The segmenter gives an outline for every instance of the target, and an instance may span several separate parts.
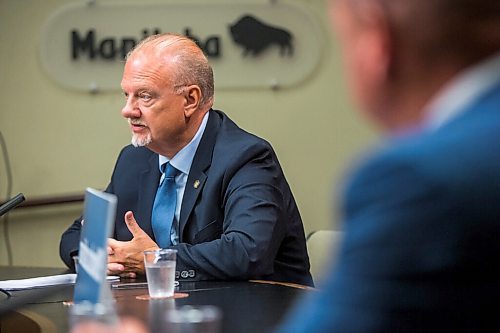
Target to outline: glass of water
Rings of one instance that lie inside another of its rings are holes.
[[[169,249],[159,249],[157,250],[150,250],[144,251],[144,260],[148,285],[149,296],[152,298],[164,298],[174,296],[175,279],[176,259],[177,250]]]

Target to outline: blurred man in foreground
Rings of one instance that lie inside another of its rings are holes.
[[[352,175],[346,189],[342,206],[345,236],[337,266],[331,269],[320,292],[311,295],[291,313],[281,332],[500,332],[500,2],[495,0],[334,0],[329,8],[342,47],[346,71],[354,96],[363,111],[388,134],[386,146],[367,158]]]

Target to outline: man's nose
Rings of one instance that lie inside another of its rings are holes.
[[[133,96],[129,96],[126,100],[126,102],[121,112],[123,117],[128,118],[139,118],[140,116],[140,110],[138,106],[137,100]]]

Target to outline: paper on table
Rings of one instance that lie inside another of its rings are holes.
[[[23,279],[12,280],[8,280],[0,281],[0,289],[7,290],[7,291],[28,289],[44,287],[49,286],[69,284],[75,284],[77,274],[59,274],[61,275],[56,275]],[[119,280],[119,276],[107,276],[107,281],[114,281]]]
[[[67,284],[74,284],[76,279],[76,274],[63,274],[59,275],[56,275],[40,277],[30,278],[24,279],[10,280],[0,281],[0,288],[6,290],[17,290],[34,288],[47,286]]]

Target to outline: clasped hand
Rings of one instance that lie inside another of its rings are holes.
[[[108,254],[107,275],[118,275],[125,277],[135,278],[137,274],[144,274],[145,270],[144,266],[143,253],[146,250],[158,249],[159,247],[139,226],[136,221],[132,212],[128,210],[125,214],[124,218],[126,226],[132,234],[133,238],[129,241],[119,241],[112,238],[108,239]]]

